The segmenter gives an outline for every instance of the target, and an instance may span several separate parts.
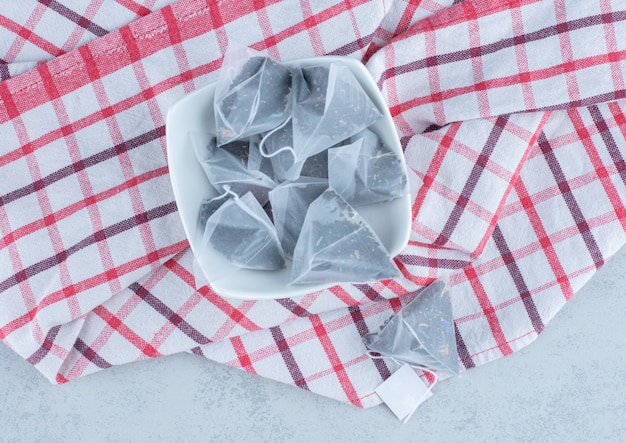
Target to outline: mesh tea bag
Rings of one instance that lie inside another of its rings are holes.
[[[351,143],[338,147],[329,149],[328,153],[329,177],[329,184],[334,189],[349,203],[356,206],[388,201],[400,197],[408,192],[406,172],[401,160],[395,153],[385,146],[376,134],[367,128],[366,130],[350,138]]]
[[[200,255],[204,260],[210,261],[211,266],[205,270],[205,275],[210,282],[227,276],[238,269],[275,270],[284,268],[285,264],[284,255],[274,227],[261,206],[250,192],[241,197],[234,197],[225,202],[208,218],[204,232]],[[217,256],[221,256],[222,260],[215,260]]]
[[[217,142],[219,146],[251,135],[271,130],[288,118],[290,111],[290,100],[291,76],[290,69],[277,62],[250,49],[230,45],[226,54],[215,91],[214,106],[217,134]]]
[[[328,66],[313,66],[292,70],[292,105],[293,135],[295,154],[295,162],[302,161],[338,143],[368,127],[382,116],[349,68],[338,64]]]
[[[297,180],[292,182],[285,182],[276,187],[269,193],[269,197],[272,208],[274,223],[283,249],[287,258],[291,258],[305,218],[309,205],[323,192],[328,188],[328,180],[316,178],[302,177]]]
[[[247,169],[250,171],[258,171],[275,180],[276,176],[271,159],[264,156],[262,154],[259,147],[261,140],[260,135],[254,135],[249,138]],[[229,146],[228,144],[223,146]]]
[[[302,167],[300,174],[302,176],[319,178],[328,179],[328,151],[324,151],[308,158],[307,158]]]
[[[207,221],[210,217],[214,213],[229,199],[233,197],[233,194],[228,191],[224,193],[213,198],[203,200],[200,206],[198,217],[198,223],[203,231]]]
[[[276,181],[294,180],[298,178],[304,160],[296,161],[293,145],[292,119],[290,118],[263,136],[259,146],[261,155],[270,160]]]
[[[275,179],[279,181],[283,181],[288,180],[293,181],[302,176],[321,178],[328,178],[328,154],[325,150],[307,158],[297,158],[295,150],[293,147],[293,132],[292,119],[289,119],[282,125],[264,136],[259,146],[262,155],[270,159]]]
[[[397,277],[400,273],[375,233],[353,208],[332,189],[327,189],[309,207],[293,254],[292,283],[365,282]]]
[[[262,205],[268,201],[268,192],[277,185],[272,179],[260,171],[249,170],[247,166],[248,160],[248,150],[249,142],[238,141],[221,147],[216,146],[215,138],[208,133],[198,132],[192,132],[190,135],[196,155],[211,184],[220,192],[224,192],[227,188],[238,195],[241,196],[248,192],[252,192]]]
[[[379,332],[367,334],[363,338],[364,343],[370,354],[375,357],[391,358],[402,363],[448,373],[458,374],[459,370],[454,323],[452,309],[447,287],[444,281],[438,280],[431,284],[420,293],[414,299],[395,314],[384,324]]]

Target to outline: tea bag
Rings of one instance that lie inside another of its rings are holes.
[[[226,54],[215,91],[214,106],[218,146],[255,134],[271,130],[286,120],[290,113],[290,100],[291,78],[290,69],[270,58],[248,48],[230,45]]]
[[[265,213],[268,217],[272,223],[274,223],[273,216],[272,207],[270,202],[268,201],[263,207],[263,209]]]
[[[297,180],[292,182],[285,182],[279,185],[269,193],[269,197],[272,208],[275,227],[286,257],[292,259],[294,249],[302,227],[309,205],[316,199],[327,189],[328,184],[327,180],[317,178],[301,177]]]
[[[277,185],[272,179],[260,171],[249,170],[247,166],[249,151],[249,141],[239,141],[217,148],[215,138],[208,133],[198,132],[192,132],[190,135],[196,155],[211,184],[220,192],[224,192],[227,188],[240,196],[251,191],[261,204],[265,204],[268,200],[268,192]]]
[[[229,199],[233,197],[233,194],[229,191],[210,199],[206,199],[201,202],[198,217],[198,223],[203,231],[207,221],[210,217],[214,213]]]
[[[271,159],[267,158],[261,154],[259,147],[262,138],[258,134],[250,137],[248,147],[248,156],[247,167],[249,171],[258,171],[275,180],[276,179],[274,170]]]
[[[270,159],[274,173],[274,178],[279,181],[295,180],[302,176],[321,178],[328,178],[328,155],[325,150],[307,158],[297,158],[294,147],[292,118],[291,118],[275,130],[267,133],[261,141],[260,148],[262,155]]]
[[[328,151],[324,151],[317,154],[306,159],[302,167],[300,174],[304,177],[312,177],[319,178],[328,179]]]
[[[328,153],[329,175],[329,184],[349,203],[356,206],[388,201],[392,200],[408,193],[406,172],[402,162],[398,155],[385,146],[376,134],[367,128],[366,130],[350,138],[350,143],[339,147],[329,149]]]
[[[284,255],[274,227],[261,206],[250,192],[241,197],[234,197],[225,202],[208,218],[204,232],[200,256],[204,260],[212,264],[205,269],[205,275],[210,282],[224,277],[239,269],[270,270],[284,269],[285,264]],[[220,255],[222,259],[215,259]]]
[[[366,282],[397,277],[400,273],[383,245],[374,232],[353,208],[333,190],[329,188],[320,195],[309,207],[293,255],[293,265],[290,283]]]
[[[299,177],[304,160],[297,163],[293,147],[292,119],[290,118],[278,127],[265,134],[260,143],[259,148],[261,155],[270,160],[272,167],[274,176],[277,181],[294,180]]]
[[[443,372],[458,374],[459,370],[453,313],[447,287],[444,281],[438,280],[431,284],[420,293],[414,299],[395,314],[382,326],[380,331],[363,336],[364,343],[370,354],[375,353],[374,357],[391,358],[401,363],[405,363],[410,365]]]
[[[296,163],[314,155],[363,130],[382,117],[380,113],[351,71],[345,66],[334,63],[329,66],[312,66],[292,70],[292,108],[294,151]]]

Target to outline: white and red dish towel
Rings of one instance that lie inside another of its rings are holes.
[[[411,294],[442,275],[450,278],[460,363],[465,370],[510,354],[533,341],[562,306],[626,242],[626,39],[626,2],[614,0],[412,0],[252,1],[27,0],[0,4],[0,339],[52,381],[59,384],[119,364],[186,351],[362,407],[380,403],[374,389],[395,369],[383,361],[368,359],[361,338],[411,299]],[[330,54],[362,59],[383,92],[396,123],[410,170],[414,219],[410,245],[395,259],[404,277],[369,285],[343,285],[299,298],[255,302],[224,299],[194,277],[193,259],[181,226],[168,177],[164,125],[167,108],[189,92],[215,81],[226,47],[231,39],[281,60]]]

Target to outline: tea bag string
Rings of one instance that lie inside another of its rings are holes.
[[[228,185],[224,185],[223,188],[225,192],[219,196],[222,197],[228,195],[226,194],[232,195],[234,199],[238,202],[239,208],[245,212],[260,223],[264,225],[270,229],[270,232],[274,232],[272,231],[273,225],[267,223],[264,219],[260,218],[258,214],[253,211],[238,194],[231,190],[231,187]]]
[[[232,198],[237,199],[240,197],[233,190],[232,192],[230,185],[224,185],[223,188],[224,192],[213,198],[212,200],[215,200],[227,198],[229,196],[234,197]],[[205,245],[207,241],[206,236],[206,227],[205,225],[205,230],[202,237],[202,244]]]
[[[397,359],[391,356],[383,355],[378,352],[367,350],[366,354],[373,360],[380,359],[387,359],[392,361],[400,366],[403,365],[407,365],[412,368],[420,370],[428,373],[433,376],[434,380],[429,386],[428,390],[430,391],[438,381],[438,376],[436,372],[422,365],[416,364],[407,363]]]
[[[265,144],[266,140],[276,132],[283,128],[291,121],[292,117],[287,118],[282,124],[277,127],[273,129],[264,136],[259,144],[259,150],[262,156],[266,158],[271,158],[277,155],[282,152],[289,151],[295,159],[295,152],[292,146],[284,146],[272,153],[267,153],[265,149]]]
[[[391,360],[400,366],[407,365],[413,369],[417,369],[430,374],[434,378],[433,382],[429,385],[424,395],[430,393],[439,380],[437,373],[430,369],[424,366],[416,364],[412,364],[397,360],[395,357],[383,355],[377,352],[367,350],[366,354],[373,360],[380,359],[382,360],[385,359]],[[419,403],[402,421],[403,423],[407,423],[415,412],[419,406]]]
[[[228,196],[226,195],[230,195],[235,198],[239,198],[239,195],[233,191],[231,190],[231,186],[229,185],[223,185],[223,187],[224,193],[220,194],[217,198],[222,198]]]
[[[267,224],[264,220],[260,219],[256,213],[250,209],[236,192],[232,191],[230,185],[223,185],[224,192],[215,198],[223,198],[229,195],[233,197],[233,199],[240,203],[239,207],[249,215],[260,222],[267,226]]]

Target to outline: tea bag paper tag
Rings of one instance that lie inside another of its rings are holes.
[[[432,393],[427,386],[409,365],[403,365],[379,386],[374,390],[383,401],[400,420],[406,421],[423,401],[431,397]]]

